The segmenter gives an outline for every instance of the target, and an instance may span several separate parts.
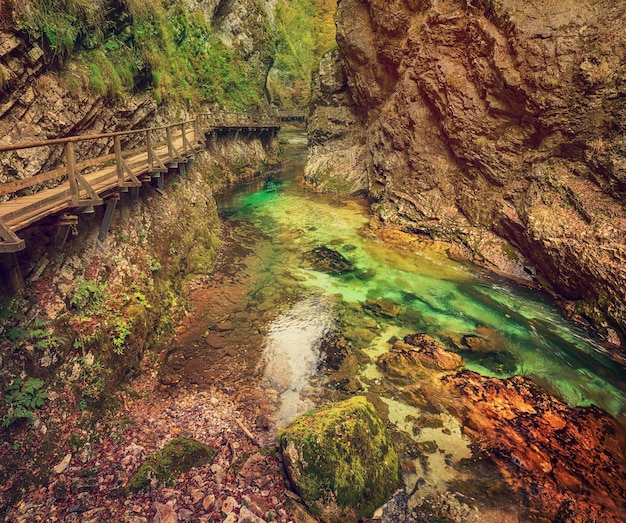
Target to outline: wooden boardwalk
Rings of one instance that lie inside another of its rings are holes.
[[[119,199],[119,193],[151,183],[153,178],[163,180],[164,174],[173,169],[179,169],[205,146],[206,138],[223,132],[234,132],[236,137],[240,132],[277,132],[280,127],[280,118],[267,115],[255,115],[227,113],[197,115],[194,119],[162,126],[121,132],[86,136],[77,136],[31,143],[0,146],[0,153],[43,147],[63,147],[64,165],[53,170],[28,178],[0,184],[0,196],[13,195],[9,200],[0,203],[0,253],[15,253],[25,248],[25,242],[17,234],[22,230],[50,216],[66,215],[84,208],[105,204],[106,200]],[[76,147],[87,142],[105,139],[111,141],[113,152],[103,156],[76,161]],[[136,145],[131,149],[123,149],[122,138],[132,138]],[[56,182],[54,187],[44,186]],[[20,195],[28,191],[33,193]]]

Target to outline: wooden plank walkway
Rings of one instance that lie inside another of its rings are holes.
[[[139,187],[172,168],[188,161],[204,146],[206,134],[217,132],[276,132],[281,127],[278,118],[265,115],[234,115],[230,113],[201,114],[192,120],[153,128],[89,136],[80,136],[0,147],[0,153],[38,147],[64,146],[65,166],[24,180],[19,180],[0,185],[0,195],[6,195],[56,179],[63,179],[59,185],[39,190],[33,194],[18,196],[0,203],[0,253],[13,253],[25,248],[25,243],[16,233],[50,216],[75,211],[88,206],[102,205],[105,198],[131,187]],[[75,143],[112,138],[114,153],[76,163],[75,156]],[[130,150],[122,151],[121,136],[143,134],[142,144]],[[153,134],[158,131],[165,134],[165,141],[157,146],[153,144]],[[80,171],[88,168],[93,169],[84,175]]]

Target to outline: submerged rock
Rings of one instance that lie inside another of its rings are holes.
[[[400,315],[403,309],[398,304],[391,300],[385,299],[369,299],[364,303],[363,308],[375,315],[381,317],[394,318]]]
[[[351,349],[350,344],[343,334],[339,330],[332,329],[324,332],[320,340],[320,359],[318,365],[318,370],[327,369],[337,371],[341,366],[347,355],[351,353]]]
[[[458,369],[464,365],[464,359],[457,354],[448,350],[442,343],[425,334],[416,334],[405,337],[404,341],[395,341],[391,351],[382,355],[378,360],[378,364],[389,378],[410,378],[411,381],[418,377],[429,373],[424,369],[429,369],[441,371],[450,371]]]
[[[304,257],[306,262],[308,262],[313,269],[325,273],[338,275],[355,270],[355,266],[350,263],[343,255],[336,251],[325,246],[321,246],[305,253]]]
[[[128,483],[126,487],[126,492],[131,493],[139,491],[150,486],[153,481],[160,483],[166,483],[170,482],[174,473],[187,472],[192,468],[201,466],[211,462],[217,452],[215,449],[196,440],[188,438],[176,438],[171,441],[160,451],[150,456]]]
[[[324,521],[345,523],[356,522],[361,516],[370,517],[377,508],[381,506],[398,482],[398,458],[387,430],[372,404],[361,395],[342,402],[327,405],[299,417],[277,435],[283,453],[286,470],[293,486],[312,512]]]

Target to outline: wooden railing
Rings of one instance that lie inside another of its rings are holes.
[[[64,164],[58,168],[30,177],[0,184],[0,197],[10,195],[9,200],[0,203],[0,252],[15,252],[24,249],[24,242],[16,233],[48,216],[57,214],[66,210],[102,204],[107,194],[138,186],[187,161],[204,145],[206,133],[222,130],[241,130],[256,131],[280,128],[279,118],[273,115],[220,112],[199,114],[193,119],[154,127],[93,135],[83,135],[33,142],[0,146],[0,154],[43,147],[63,147]],[[93,158],[85,157],[82,161],[77,161],[76,147],[102,140],[112,142],[106,148],[113,152]],[[132,148],[123,149],[122,141],[125,137],[127,143],[134,143]],[[31,194],[25,195],[14,194],[27,189]]]
[[[282,122],[291,122],[295,121],[302,122],[306,121],[307,113],[303,108],[298,110],[282,110],[278,112],[278,116]]]

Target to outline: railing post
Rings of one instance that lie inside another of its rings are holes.
[[[153,155],[150,130],[146,130],[146,144],[147,148],[148,166],[150,171],[154,170],[153,169],[153,164],[154,160]]]
[[[188,152],[187,148],[186,125],[185,122],[181,122],[180,127],[181,125],[181,130],[183,146],[183,155],[186,156]]]
[[[193,135],[193,143],[196,144],[199,142],[198,122],[198,116],[196,116],[194,120]]]
[[[78,207],[80,196],[78,182],[76,176],[76,166],[74,146],[72,142],[67,142],[65,146],[66,165],[68,173],[68,179],[70,187],[72,204]]]
[[[166,126],[166,136],[167,140],[168,152],[169,161],[172,162],[174,161],[173,145],[172,140],[171,130],[170,126]]]
[[[118,186],[121,187],[124,185],[124,173],[122,156],[121,149],[121,142],[119,136],[115,136],[114,141],[114,149],[116,165],[117,176],[118,182]]]

